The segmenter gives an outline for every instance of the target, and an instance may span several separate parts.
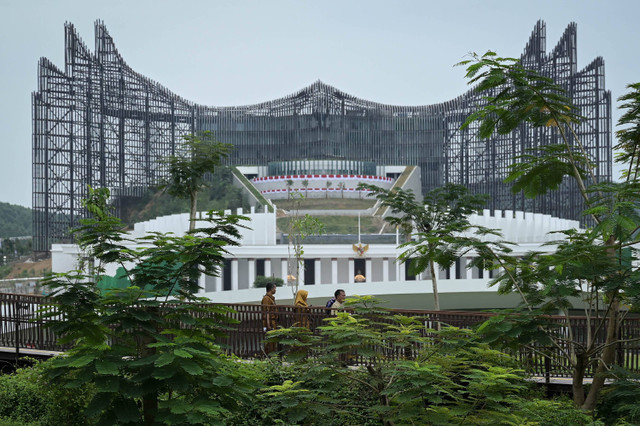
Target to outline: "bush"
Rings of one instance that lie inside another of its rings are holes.
[[[640,374],[628,371],[620,367],[614,366],[611,375],[615,380],[611,385],[606,387],[602,393],[602,397],[596,409],[598,417],[607,424],[625,425],[628,424],[640,424]]]
[[[572,401],[566,398],[554,400],[545,400],[540,396],[536,399],[523,401],[515,406],[514,411],[522,418],[541,426],[570,425],[588,425],[593,426],[602,425],[602,423],[593,420],[586,412],[575,407]]]
[[[266,288],[267,284],[272,282],[276,284],[277,287],[281,287],[285,284],[284,283],[283,279],[276,277],[267,277],[259,275],[258,277],[257,275],[253,285],[254,285],[255,288]]]
[[[32,426],[59,425],[84,425],[89,424],[86,418],[80,414],[84,409],[89,397],[92,393],[89,388],[73,389],[64,388],[54,382],[49,382],[45,380],[42,373],[46,370],[46,362],[32,367],[19,369],[13,374],[0,376],[0,425],[28,425]]]

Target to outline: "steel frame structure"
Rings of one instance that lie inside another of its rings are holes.
[[[451,181],[466,185],[477,193],[488,193],[491,197],[489,208],[538,212],[565,218],[577,219],[583,204],[570,181],[558,191],[532,200],[514,195],[503,181],[513,160],[526,149],[558,142],[559,136],[554,128],[534,129],[524,125],[510,134],[480,141],[474,127],[459,129],[467,116],[485,101],[473,89],[453,100],[439,104],[419,106],[388,105],[357,98],[319,81],[289,96],[255,105],[224,107],[202,106],[181,98],[159,84],[133,71],[120,56],[104,24],[98,20],[95,25],[95,52],[90,52],[70,23],[65,24],[65,70],[61,70],[45,58],[40,58],[38,88],[33,94],[33,203],[34,251],[49,251],[52,242],[72,242],[70,231],[86,213],[81,203],[87,194],[87,185],[111,188],[116,206],[120,197],[141,195],[165,174],[161,159],[167,155],[181,152],[183,135],[211,129],[219,140],[236,146],[228,161],[232,165],[265,165],[269,162],[309,159],[336,159],[370,161],[386,165],[416,165],[421,167],[423,192]],[[573,99],[584,119],[577,134],[598,167],[598,179],[611,179],[611,95],[604,87],[604,60],[598,57],[581,71],[576,70],[576,24],[570,24],[551,53],[546,53],[546,25],[539,20],[521,57],[523,63],[556,80]]]

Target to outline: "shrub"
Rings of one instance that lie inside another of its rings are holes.
[[[0,425],[61,425],[84,425],[89,424],[86,418],[80,414],[86,406],[88,400],[93,393],[90,388],[86,387],[71,390],[62,387],[54,381],[49,382],[44,379],[43,373],[46,369],[46,362],[32,367],[19,369],[13,374],[0,376]]]
[[[277,287],[281,287],[285,284],[284,283],[283,279],[276,277],[267,277],[259,275],[257,275],[255,280],[253,284],[255,288],[264,288],[268,285],[267,284],[271,282],[275,283]]]
[[[628,371],[620,367],[614,366],[611,374],[616,380],[603,391],[602,398],[597,407],[597,416],[607,424],[625,425],[626,424],[640,424],[640,374]]]
[[[544,426],[567,425],[588,425],[593,426],[602,425],[602,423],[595,421],[584,411],[578,408],[568,399],[546,400],[539,396],[537,399],[523,401],[515,406],[514,411],[522,418],[537,425]]]

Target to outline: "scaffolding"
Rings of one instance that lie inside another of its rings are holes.
[[[372,161],[381,165],[415,165],[420,167],[423,192],[450,182],[466,185],[474,192],[490,194],[490,209],[522,210],[578,220],[583,204],[576,189],[569,180],[560,190],[535,199],[514,195],[503,181],[513,160],[527,149],[558,142],[559,136],[554,129],[536,129],[523,125],[514,132],[487,140],[477,139],[475,127],[460,129],[467,116],[484,102],[482,96],[472,90],[449,102],[420,106],[387,105],[357,98],[319,81],[289,96],[255,105],[224,107],[202,106],[181,98],[159,84],[133,71],[120,56],[104,24],[98,20],[95,25],[95,49],[93,54],[81,40],[72,24],[65,24],[65,70],[61,70],[44,57],[40,59],[38,89],[33,95],[33,201],[34,251],[49,251],[52,242],[73,242],[70,232],[87,213],[81,204],[89,186],[110,188],[116,208],[121,197],[140,197],[166,174],[162,158],[181,153],[184,135],[210,129],[220,141],[233,144],[235,148],[226,163],[233,165],[265,165],[274,161],[321,160]],[[570,24],[552,52],[546,53],[545,23],[538,21],[521,58],[524,64],[552,78],[566,90],[584,118],[577,134],[597,165],[598,179],[611,179],[611,96],[604,86],[604,62],[600,57],[578,72],[576,60],[576,24]]]

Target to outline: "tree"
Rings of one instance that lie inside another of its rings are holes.
[[[213,173],[216,166],[220,164],[222,158],[227,157],[233,145],[217,142],[210,130],[194,135],[184,135],[184,143],[185,151],[183,155],[175,155],[165,158],[168,170],[168,177],[161,182],[160,188],[175,197],[190,199],[190,223],[189,230],[193,230],[195,226],[198,192],[207,186],[205,178],[207,173]]]
[[[588,416],[562,404],[556,405],[532,398],[531,385],[511,357],[482,342],[473,331],[449,327],[439,331],[425,329],[425,318],[395,315],[377,307],[372,297],[350,300],[350,312],[339,312],[319,328],[319,337],[302,326],[268,332],[269,341],[282,343],[284,361],[280,364],[274,359],[269,369],[275,369],[273,382],[258,393],[256,403],[263,408],[263,423],[276,424],[280,423],[314,425],[339,424],[378,424],[388,426],[399,424],[557,424],[550,419],[556,414],[560,424],[587,424]],[[538,404],[539,410],[525,410],[530,404]],[[300,357],[300,352],[308,353],[308,357]]]
[[[483,331],[493,340],[530,345],[537,343],[549,345],[568,361],[573,374],[573,396],[576,406],[593,411],[605,380],[605,374],[614,363],[616,347],[625,339],[616,333],[627,312],[625,306],[637,306],[640,290],[637,263],[638,253],[634,245],[638,242],[640,191],[638,175],[640,146],[640,83],[629,85],[631,91],[619,99],[626,110],[618,124],[628,126],[618,132],[619,143],[615,148],[622,152],[616,160],[627,166],[623,182],[598,182],[592,160],[593,151],[589,151],[580,140],[578,128],[581,119],[577,109],[565,95],[563,89],[549,79],[523,67],[517,59],[498,57],[493,51],[460,63],[467,66],[467,76],[479,91],[487,95],[487,105],[470,115],[464,126],[479,121],[479,136],[487,138],[495,132],[506,134],[524,123],[534,127],[551,129],[560,136],[561,143],[538,147],[522,155],[512,167],[507,183],[511,181],[513,193],[522,192],[528,197],[534,197],[557,189],[571,179],[575,181],[586,206],[583,214],[591,219],[592,225],[581,231],[567,230],[552,254],[531,253],[520,259],[507,257],[501,260],[504,271],[495,281],[501,293],[515,291],[521,296],[526,315],[518,317],[498,316],[484,326]],[[588,318],[586,333],[576,333],[569,321],[569,309],[582,309]],[[545,327],[541,314],[559,312],[567,318],[567,326],[561,329]],[[595,376],[586,396],[582,384],[585,373],[590,366],[595,366]],[[597,337],[601,334],[605,335],[603,341]]]
[[[346,184],[344,182],[340,182],[339,185],[339,187],[341,191],[341,198],[344,198],[344,191],[346,188]]]
[[[489,243],[482,240],[482,236],[489,234],[498,235],[497,233],[483,227],[472,225],[469,221],[468,216],[481,210],[486,202],[486,196],[470,194],[465,186],[450,184],[432,190],[426,194],[422,203],[416,200],[413,193],[399,188],[390,191],[370,184],[360,184],[359,189],[369,190],[369,196],[375,196],[383,206],[391,207],[391,215],[384,217],[388,223],[402,230],[406,235],[411,236],[410,240],[398,246],[405,249],[398,259],[403,263],[410,262],[410,271],[416,275],[428,269],[431,277],[435,310],[440,310],[438,286],[438,265],[442,268],[449,268],[461,257],[472,250],[477,254],[467,267],[476,266],[482,268],[493,262],[497,252],[508,251],[507,247],[499,243]]]
[[[326,193],[325,194],[326,198],[328,198],[329,189],[332,185],[332,182],[331,181],[327,181],[325,185],[326,189]]]
[[[305,189],[305,197],[307,197],[309,182],[307,179],[305,179],[301,182],[302,184],[302,185]]]
[[[294,183],[292,179],[287,179],[285,183],[287,187],[287,198],[290,199],[291,197],[291,189]]]
[[[294,194],[294,204],[289,222],[288,249],[288,277],[295,277],[294,281],[289,279],[288,280],[292,286],[292,291],[294,298],[299,288],[300,273],[300,269],[304,261],[304,250],[303,243],[306,237],[310,235],[321,235],[324,231],[324,225],[317,219],[308,214],[300,215],[300,205],[301,201],[304,197],[300,194]],[[295,259],[295,264],[292,260]]]
[[[195,229],[180,237],[156,233],[132,241],[124,231],[124,225],[112,213],[108,202],[109,190],[90,188],[85,205],[91,215],[76,232],[78,243],[89,263],[72,272],[53,276],[46,280],[46,285],[55,290],[52,297],[55,314],[42,314],[51,321],[54,332],[61,337],[60,343],[72,345],[65,355],[50,360],[47,374],[50,379],[71,389],[89,385],[96,391],[88,405],[86,414],[105,424],[143,423],[150,425],[159,420],[175,424],[197,424],[222,422],[229,412],[248,400],[250,384],[216,342],[227,324],[224,319],[230,310],[221,306],[196,304],[205,300],[196,297],[200,274],[218,275],[228,246],[236,245],[240,235],[237,228],[242,217],[210,212],[206,227]],[[106,265],[117,265],[123,268],[131,285],[126,288],[117,288],[100,291],[97,284],[106,275]]]

